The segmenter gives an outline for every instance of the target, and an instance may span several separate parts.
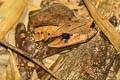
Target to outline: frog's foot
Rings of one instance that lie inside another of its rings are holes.
[[[25,26],[23,23],[19,23],[18,25],[17,23],[15,35],[16,47],[22,48],[24,44],[27,34]]]

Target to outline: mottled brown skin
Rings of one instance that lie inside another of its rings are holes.
[[[75,17],[74,14],[70,9],[65,6],[61,4],[55,4],[51,5],[42,9],[30,12],[29,21],[29,26],[31,30],[31,28],[40,27],[42,25],[58,25],[66,23],[70,21],[71,21],[72,18]]]

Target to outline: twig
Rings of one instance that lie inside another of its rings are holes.
[[[4,45],[5,47],[9,48],[14,51],[17,53],[15,54],[18,54],[27,59],[35,64],[36,64],[47,72],[51,75],[58,80],[60,80],[60,78],[54,73],[43,65],[42,63],[30,58],[29,53],[26,52],[21,50],[21,49],[15,47],[8,43],[3,40],[0,40],[0,44]]]
[[[55,72],[58,72],[59,71],[59,67],[60,69],[61,67],[64,63],[64,62],[66,59],[65,58],[65,54],[61,54],[57,59],[55,63],[53,64],[52,65],[49,69]],[[49,80],[51,76],[52,75],[50,75],[47,73],[46,73],[42,76],[41,80],[46,80],[44,79]]]

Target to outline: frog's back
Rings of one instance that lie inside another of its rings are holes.
[[[71,11],[73,10],[71,10],[65,6],[61,4],[53,4],[49,6],[42,9],[38,10],[34,12],[32,11],[30,14],[29,20],[29,24],[35,27],[37,27],[41,25],[54,25],[65,24],[67,20],[68,21],[72,21],[70,20],[74,17],[74,13]]]

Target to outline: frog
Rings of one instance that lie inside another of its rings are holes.
[[[51,38],[53,38],[58,37],[55,39],[65,38],[61,36],[65,33],[66,33],[70,35],[74,34],[72,33],[78,33],[75,35],[79,35],[86,34],[87,38],[82,41],[79,41],[76,43],[76,39],[77,40],[81,37],[75,39],[73,42],[74,43],[68,43],[64,44],[67,45],[64,47],[69,46],[73,44],[77,44],[77,43],[87,41],[88,37],[89,38],[97,32],[95,29],[91,28],[89,28],[92,23],[93,20],[87,20],[87,21],[83,19],[77,20],[75,15],[74,15],[73,11],[68,8],[65,6],[61,4],[56,4],[58,3],[54,4],[43,9],[38,11],[38,10],[33,13],[33,12],[30,13],[29,22],[29,30],[32,36],[36,41],[41,41],[39,42],[44,41],[42,42],[49,40]],[[51,45],[56,45],[58,44],[54,44],[52,43],[56,41],[55,40],[52,42],[50,42],[46,44],[50,47],[54,47]],[[70,37],[67,42],[70,42],[74,37],[74,40],[76,36],[72,37],[71,35],[71,39]],[[63,43],[63,46],[59,46],[58,48],[63,47],[64,45]],[[58,43],[62,42],[62,40],[59,42]],[[50,15],[47,15],[48,14]]]
[[[92,38],[97,32],[95,29],[90,27],[93,21],[92,19],[86,19],[88,20],[81,19],[77,19],[75,15],[74,16],[74,12],[62,4],[60,4],[56,3],[42,9],[31,11],[29,14],[29,20],[27,28],[27,31],[24,24],[23,23],[19,23],[16,27],[15,39],[16,41],[16,47],[17,47],[29,53],[30,53],[31,56],[39,60],[39,61],[43,61],[42,60],[45,56],[49,55],[49,50],[52,48],[57,48],[59,52],[60,51],[59,49],[63,48],[68,47],[72,45],[78,44],[86,42]],[[20,65],[22,61],[26,66],[25,67],[28,78],[30,74],[30,73],[28,70],[28,61],[24,60],[19,54],[18,57],[18,61]],[[36,65],[35,66],[36,70],[38,74],[39,79],[40,78],[44,75],[45,71],[40,68]],[[61,49],[63,50],[65,49]]]

